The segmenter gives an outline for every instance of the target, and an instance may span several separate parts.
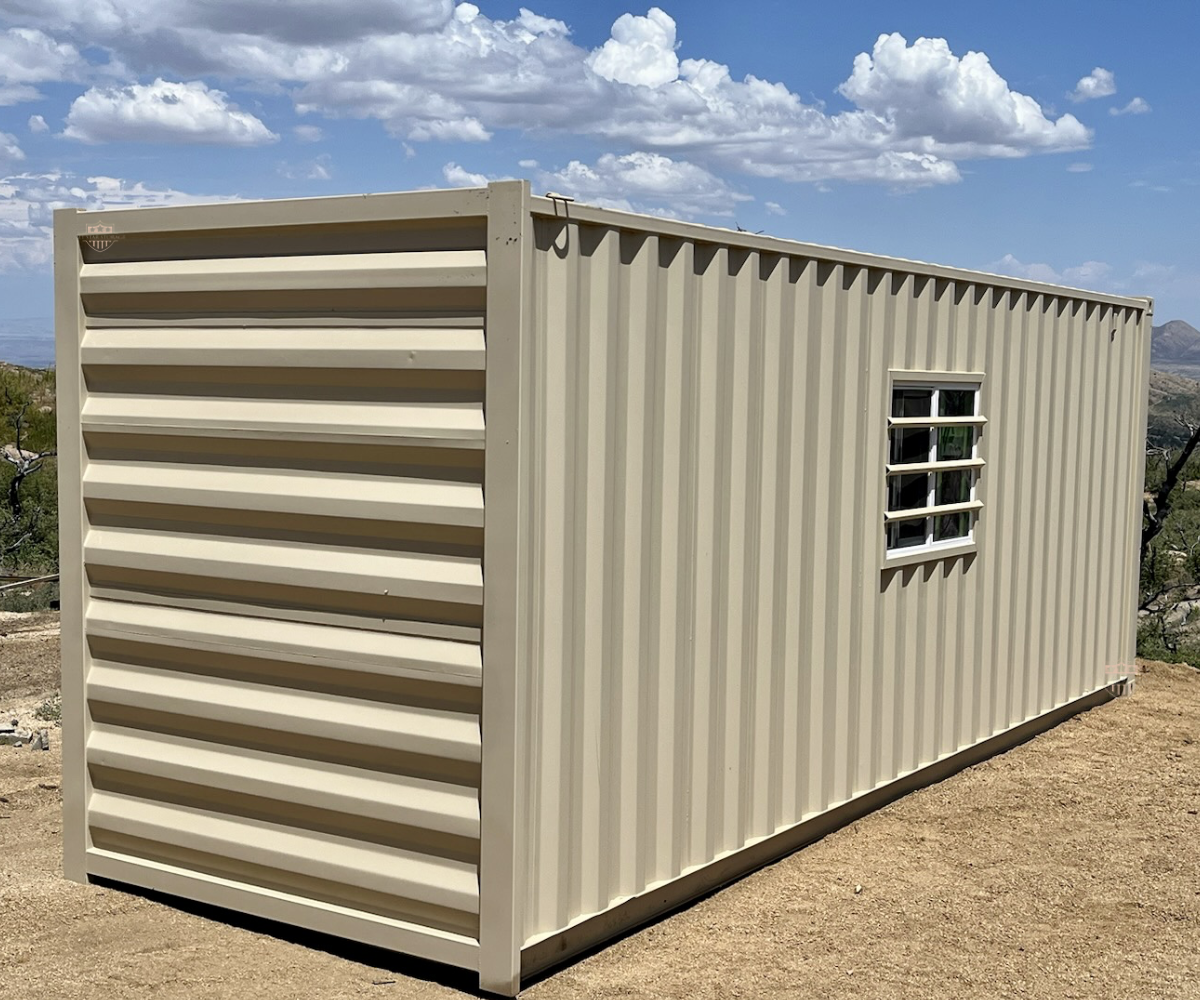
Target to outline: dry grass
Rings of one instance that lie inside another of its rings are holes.
[[[1185,667],[1151,664],[1135,695],[1079,716],[1036,740],[896,803],[642,932],[635,933],[529,987],[530,1000],[572,997],[723,997],[1118,998],[1200,997],[1200,676]],[[49,998],[253,998],[450,997],[471,981],[423,964],[292,934],[293,941],[263,933],[262,924],[235,926],[122,891],[67,883],[60,878],[60,748],[47,753],[0,748],[0,983],[25,995]],[[54,639],[0,638],[0,708],[34,707],[58,687]]]

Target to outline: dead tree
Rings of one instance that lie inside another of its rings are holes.
[[[1151,498],[1144,498],[1143,503],[1144,522],[1141,537],[1141,559],[1145,561],[1150,544],[1162,531],[1171,512],[1173,503],[1172,495],[1184,470],[1200,442],[1200,424],[1176,417],[1177,421],[1188,431],[1189,437],[1173,461],[1167,448],[1149,449],[1147,454],[1160,454],[1166,466],[1166,473],[1163,482]]]
[[[30,403],[26,401],[18,404],[6,386],[4,393],[6,408],[11,414],[8,421],[13,430],[15,441],[0,447],[0,458],[13,468],[13,473],[6,490],[6,519],[10,526],[7,538],[0,535],[0,565],[34,535],[36,518],[27,517],[22,495],[22,488],[26,480],[41,470],[47,459],[56,456],[56,449],[38,451],[25,448],[25,436],[26,416]]]

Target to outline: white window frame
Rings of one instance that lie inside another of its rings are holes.
[[[977,532],[983,504],[979,494],[982,471],[985,465],[980,446],[987,420],[982,411],[984,374],[977,372],[949,372],[893,369],[889,373],[885,411],[887,415],[884,446],[882,564],[885,569],[966,555],[977,551]],[[927,427],[965,425],[976,428],[970,458],[941,462],[937,460],[938,434],[933,434],[927,463],[891,464],[891,430],[896,427]],[[930,471],[928,506],[900,511],[888,511],[889,480],[895,475]],[[969,501],[941,506],[936,504],[937,472],[964,468],[973,472]],[[924,388],[932,391],[930,416],[909,418],[892,416],[893,396],[896,388]],[[888,549],[888,527],[893,522],[916,519],[913,515],[927,519],[926,542],[922,544]],[[953,389],[974,390],[974,414],[968,417],[938,417],[938,392]],[[937,515],[964,512],[970,515],[968,534],[963,537],[939,541],[932,540]]]

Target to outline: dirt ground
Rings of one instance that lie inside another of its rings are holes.
[[[891,805],[777,864],[550,975],[526,989],[530,1000],[582,997],[717,997],[1120,998],[1200,998],[1200,674],[1187,667],[1150,664],[1135,694],[1078,717],[1020,747]],[[436,967],[251,921],[231,924],[125,891],[69,883],[60,878],[60,743],[55,730],[49,753],[0,746],[0,992],[49,1000],[76,998],[244,998],[455,997],[471,989],[471,979]],[[57,642],[52,633],[16,633],[13,621],[1,622],[0,713],[17,708],[24,719],[57,684]]]

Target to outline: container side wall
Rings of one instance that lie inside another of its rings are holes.
[[[66,531],[64,581],[81,569],[83,600],[65,599],[64,669],[81,736],[72,753],[67,872],[111,877],[474,969],[478,966],[484,506],[486,226],[480,192],[459,197],[395,196],[373,202],[376,216],[363,219],[356,199],[178,210],[112,216],[113,241],[95,239],[86,226],[110,222],[109,216],[63,215],[58,226],[60,281],[78,272],[76,323],[69,303],[60,303],[60,361],[73,362],[80,407],[62,422],[82,465],[63,510],[82,513],[81,538]]]
[[[522,509],[531,560],[524,595],[528,836],[523,937],[526,947],[788,829],[1115,682],[1131,656],[1146,335],[1142,309],[1053,290],[994,286],[983,276],[938,277],[860,262],[701,242],[687,230],[631,231],[589,209],[583,222],[535,215],[528,406],[521,426],[530,451]],[[882,568],[889,371],[982,372],[983,458],[975,552],[890,570]]]

